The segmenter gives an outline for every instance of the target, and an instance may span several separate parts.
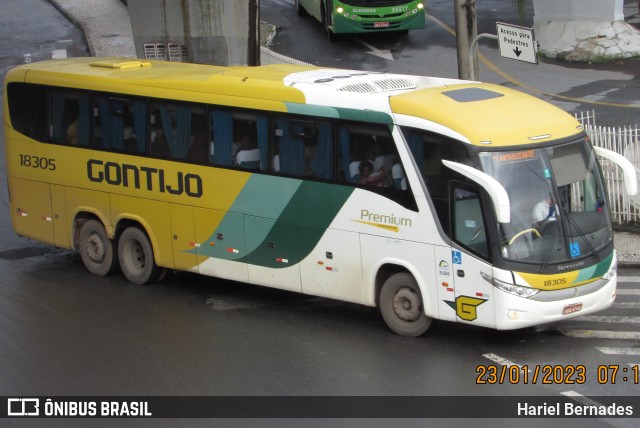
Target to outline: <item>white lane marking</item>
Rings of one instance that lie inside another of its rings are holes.
[[[516,366],[522,368],[522,365],[516,363],[505,358],[499,356],[496,354],[490,353],[488,354],[483,354],[483,358],[484,357],[498,364],[508,366]]]
[[[629,282],[640,283],[640,276],[620,276],[619,274],[618,279],[618,281],[621,282]]]
[[[640,349],[636,348],[623,348],[603,347],[596,347],[597,350],[605,354],[612,355],[640,355]]]
[[[615,316],[582,316],[574,319],[574,321],[589,322],[617,323],[632,324],[640,324],[640,317]]]
[[[573,399],[577,402],[584,405],[591,406],[602,406],[602,404],[590,399],[575,391],[565,391],[560,394]]]
[[[640,290],[638,289],[617,289],[616,292],[617,295],[636,295],[640,296]]]
[[[67,50],[65,49],[57,49],[52,51],[52,59],[63,59],[67,58]]]
[[[588,330],[560,330],[560,332],[566,336],[580,338],[614,339],[629,340],[640,340],[640,332],[620,331],[610,331]]]
[[[628,309],[633,308],[631,309],[636,309],[640,308],[640,302],[633,303],[627,302],[622,302],[620,303],[615,303],[611,306],[614,308],[623,309]]]

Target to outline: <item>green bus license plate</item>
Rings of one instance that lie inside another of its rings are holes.
[[[375,22],[374,24],[374,28],[382,28],[389,27],[389,22]]]
[[[564,307],[563,310],[563,315],[566,315],[577,312],[581,310],[583,305],[582,303],[574,303],[576,304],[571,304]]]

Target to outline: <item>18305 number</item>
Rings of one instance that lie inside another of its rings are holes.
[[[25,154],[19,154],[20,166],[31,168],[36,168],[53,171],[56,170],[56,166],[55,159]]]

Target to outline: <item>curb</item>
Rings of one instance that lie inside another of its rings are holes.
[[[48,0],[55,8],[73,24],[81,30],[84,39],[87,46],[89,50],[90,56],[95,57],[96,55],[92,40],[90,38],[88,29],[83,22],[78,19],[72,14],[67,11],[58,1],[54,0]]]

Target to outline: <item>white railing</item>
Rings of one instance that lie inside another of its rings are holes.
[[[637,172],[640,173],[640,129],[636,126],[614,127],[605,127],[596,125],[594,112],[582,112],[575,115],[583,125],[594,145],[611,150],[626,157],[635,167]],[[622,224],[634,222],[640,222],[640,195],[630,197],[625,194],[622,172],[611,162],[601,158],[600,160],[609,192],[611,210],[614,222]]]

